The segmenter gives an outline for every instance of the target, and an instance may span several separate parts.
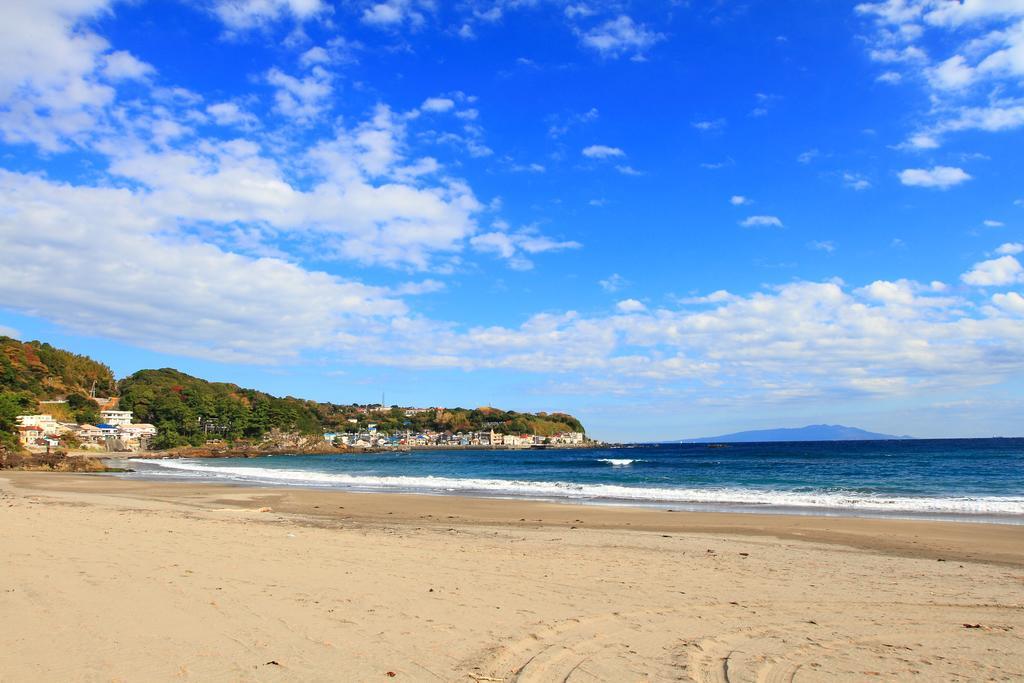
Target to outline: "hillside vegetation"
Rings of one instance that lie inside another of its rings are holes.
[[[492,429],[503,434],[533,433],[546,436],[567,431],[584,432],[583,426],[575,417],[561,413],[520,413],[489,408],[440,408],[407,416],[404,410],[396,406],[384,411],[368,413],[355,404],[322,403],[290,397],[279,398],[256,390],[242,388],[234,384],[209,382],[172,369],[141,370],[119,382],[121,409],[134,411],[137,419],[156,425],[159,431],[153,447],[164,448],[186,445],[197,446],[212,438],[233,442],[240,440],[259,440],[273,431],[306,434],[319,434],[325,431],[358,431],[375,424],[379,431],[392,432],[401,430],[450,432],[462,432]]]
[[[369,412],[355,404],[322,403],[291,397],[280,397],[228,383],[210,382],[173,369],[141,370],[116,383],[109,367],[92,359],[39,342],[24,342],[0,336],[0,445],[16,448],[15,415],[43,411],[54,415],[58,420],[92,424],[99,420],[99,406],[89,397],[94,388],[96,396],[120,396],[120,409],[133,411],[137,421],[155,424],[159,433],[151,446],[160,449],[187,445],[198,446],[213,438],[232,443],[244,440],[257,442],[273,432],[308,435],[364,430],[374,423],[381,432],[411,431],[462,432],[492,430],[504,434],[536,434],[547,436],[566,431],[584,432],[583,426],[575,417],[562,413],[521,413],[490,408],[438,408],[410,415],[398,407]],[[39,406],[39,400],[66,399],[68,403]]]
[[[50,410],[56,417],[83,423],[95,423],[99,417],[98,406],[89,397],[94,388],[97,395],[106,396],[116,395],[116,383],[110,368],[88,357],[60,349],[39,341],[24,342],[0,335],[0,444],[13,450],[17,445],[13,432],[17,415],[28,412],[37,412],[39,400],[67,399],[68,404],[50,406]]]
[[[257,390],[245,389],[233,384],[209,382],[169,368],[155,370],[144,370],[134,373],[120,382],[121,409],[134,411],[136,419],[154,424],[159,431],[153,447],[166,448],[187,444],[200,445],[210,438],[219,438],[229,441],[241,439],[258,439],[272,430],[310,434],[322,432],[322,424],[309,402],[293,398],[278,398]]]

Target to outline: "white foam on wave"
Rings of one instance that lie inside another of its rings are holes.
[[[367,476],[315,471],[249,467],[215,466],[187,460],[134,460],[157,465],[180,474],[264,484],[344,488],[362,490],[392,490],[457,493],[630,502],[769,506],[773,507],[820,508],[891,512],[1008,515],[1024,515],[1024,497],[1004,496],[919,497],[880,495],[838,491],[799,492],[729,487],[689,488],[663,488],[558,482],[438,477],[432,476]]]
[[[624,467],[629,466],[636,462],[642,462],[642,460],[632,459],[620,459],[606,458],[602,458],[597,461],[612,465],[614,467]]]

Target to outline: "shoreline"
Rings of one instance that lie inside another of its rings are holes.
[[[933,522],[660,511],[488,499],[265,488],[123,479],[107,475],[0,471],[0,521],[5,545],[0,557],[0,672],[12,681],[335,681],[339,680],[546,681],[725,680],[1018,680],[1024,677],[1024,535],[1020,527]]]
[[[732,491],[735,498],[709,496],[698,490],[688,491],[692,498],[682,497],[683,490],[664,490],[659,498],[656,489],[624,485],[580,484],[578,489],[563,487],[568,482],[397,475],[335,475],[312,470],[307,478],[288,476],[276,477],[261,468],[250,471],[229,468],[219,476],[198,476],[205,471],[201,458],[194,459],[194,467],[161,464],[150,459],[140,459],[132,469],[132,459],[107,458],[105,462],[116,467],[110,471],[130,471],[132,479],[200,484],[227,484],[244,487],[294,489],[347,492],[365,494],[415,495],[541,502],[582,506],[625,507],[682,512],[826,517],[840,518],[936,521],[970,524],[990,524],[1024,526],[1024,514],[994,510],[964,510],[948,504],[958,499],[948,498],[947,508],[921,506],[927,502],[941,506],[946,499],[938,497],[889,501],[888,508],[866,499],[831,505],[787,496],[787,492],[756,489]]]
[[[627,505],[606,505],[448,494],[346,491],[333,489],[127,478],[101,474],[48,473],[0,471],[0,482],[7,478],[14,486],[43,495],[98,495],[136,501],[158,501],[205,510],[214,505],[246,510],[270,507],[274,513],[303,519],[309,523],[329,526],[341,519],[394,524],[417,524],[430,517],[450,519],[455,510],[460,524],[522,528],[596,529],[666,533],[733,534],[838,545],[902,557],[954,561],[966,561],[1024,567],[1024,529],[1023,525],[905,518],[747,512],[686,511]]]

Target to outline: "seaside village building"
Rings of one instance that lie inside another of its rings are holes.
[[[156,427],[152,424],[132,422],[132,411],[105,410],[100,413],[102,421],[96,425],[66,423],[58,422],[52,415],[46,414],[22,415],[17,417],[19,441],[24,447],[34,450],[59,446],[61,436],[71,435],[84,448],[88,449],[125,452],[146,450],[151,440],[157,433]]]
[[[376,425],[370,424],[366,430],[345,433],[337,432],[325,432],[323,436],[324,440],[336,446],[346,448],[398,448],[415,447],[419,448],[440,447],[444,448],[463,447],[492,447],[515,448],[559,447],[582,446],[586,440],[583,432],[568,432],[547,436],[529,434],[513,435],[503,435],[492,430],[472,432],[414,432],[407,430],[385,434],[377,431]]]

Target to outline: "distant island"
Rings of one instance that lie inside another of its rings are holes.
[[[840,425],[817,424],[796,428],[781,428],[745,431],[717,436],[678,440],[679,443],[769,442],[808,441],[837,441],[910,439],[915,438],[910,436],[898,436],[872,432],[857,428]]]

